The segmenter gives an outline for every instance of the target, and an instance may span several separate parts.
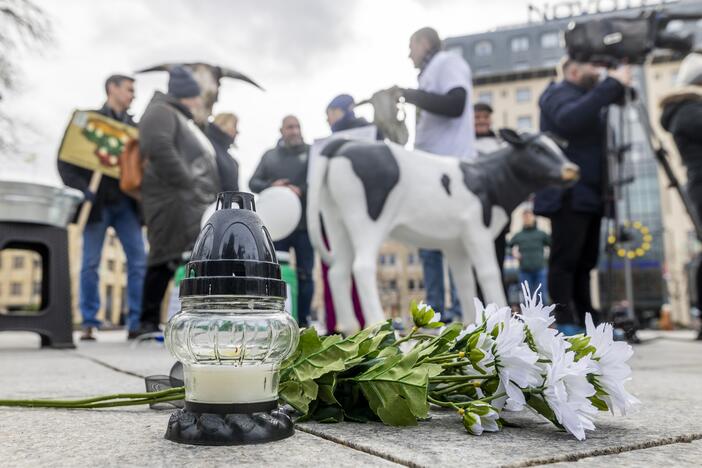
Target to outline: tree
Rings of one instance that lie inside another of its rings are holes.
[[[51,27],[47,16],[43,10],[29,0],[0,0],[0,102],[6,94],[15,89],[20,75],[17,65],[21,54],[31,51],[48,42],[51,34]],[[0,154],[14,147],[16,131],[16,124],[0,105]]]

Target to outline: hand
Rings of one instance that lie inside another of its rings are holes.
[[[287,179],[279,179],[270,184],[273,186],[284,186],[289,185],[289,180]]]
[[[396,85],[395,85],[385,90],[390,94],[394,102],[399,102],[400,100],[403,96],[403,89]]]
[[[301,198],[302,193],[301,189],[297,186],[290,184],[288,184],[287,187],[294,192],[297,196]]]
[[[614,70],[608,72],[608,76],[612,77],[625,87],[630,87],[632,80],[632,73],[630,65],[621,65]]]

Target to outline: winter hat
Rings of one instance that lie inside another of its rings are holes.
[[[174,67],[169,71],[168,94],[177,98],[188,98],[200,95],[200,87],[189,70],[182,66],[179,65]]]
[[[347,94],[341,94],[332,99],[332,100],[327,107],[327,109],[337,108],[342,110],[345,114],[352,109],[355,103],[353,97]]]
[[[679,69],[676,81],[676,86],[702,85],[702,54],[698,53],[691,53],[683,60]]]

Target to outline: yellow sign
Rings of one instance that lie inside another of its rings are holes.
[[[87,169],[100,172],[109,177],[119,178],[119,157],[123,153],[126,143],[138,137],[137,129],[93,111],[82,111],[76,110],[73,114],[63,139],[59,153],[59,160]]]

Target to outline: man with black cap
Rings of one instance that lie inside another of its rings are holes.
[[[144,163],[142,190],[143,208],[150,248],[144,285],[140,333],[159,331],[160,305],[169,282],[178,266],[189,253],[200,230],[200,220],[207,207],[214,201],[220,185],[214,150],[210,142],[193,120],[193,111],[201,104],[200,87],[186,67],[175,66],[169,72],[168,94],[156,91],[139,124],[141,153]]]
[[[99,284],[99,269],[104,240],[107,228],[111,226],[115,231],[127,258],[127,296],[129,312],[127,318],[127,328],[131,335],[138,329],[141,312],[142,292],[145,264],[145,249],[136,201],[120,191],[118,179],[103,176],[95,193],[91,192],[89,188],[92,171],[58,160],[58,171],[64,183],[68,186],[81,190],[92,205],[88,219],[83,231],[82,263],[80,276],[79,305],[82,317],[83,332],[80,340],[94,340],[93,330],[102,324],[96,317],[100,307]],[[136,125],[131,115],[127,112],[134,98],[134,78],[125,75],[117,74],[109,77],[105,82],[106,102],[97,112],[107,117],[132,126]]]

